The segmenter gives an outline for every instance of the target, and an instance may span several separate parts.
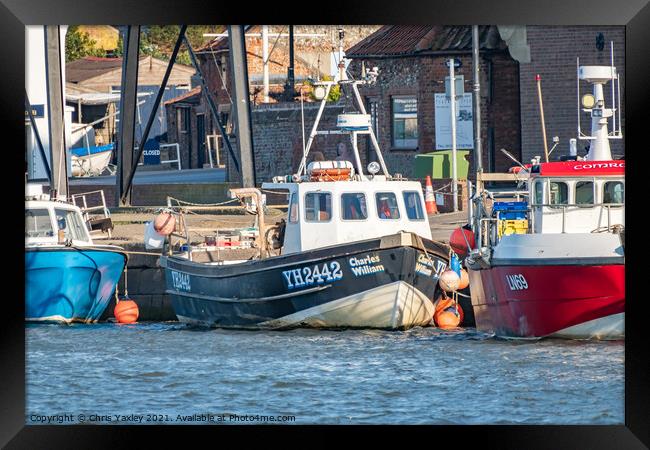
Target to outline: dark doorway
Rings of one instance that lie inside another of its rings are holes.
[[[197,141],[198,163],[198,167],[203,168],[204,163],[209,160],[206,156],[206,142],[205,119],[205,114],[197,114]]]

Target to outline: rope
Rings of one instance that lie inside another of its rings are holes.
[[[185,201],[172,197],[168,196],[168,200],[170,201],[172,200],[176,201],[178,207],[181,207],[182,204],[189,206],[221,206],[229,203],[233,203],[237,201],[237,199],[231,199],[223,202],[217,203],[196,203]]]

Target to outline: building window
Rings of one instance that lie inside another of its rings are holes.
[[[404,191],[403,194],[404,201],[406,208],[407,215],[410,220],[424,220],[425,216],[424,215],[421,198],[419,193],[415,191]]]
[[[180,117],[179,120],[179,131],[183,133],[187,133],[189,131],[190,115],[190,109],[185,107],[181,107],[183,108],[179,108]]]
[[[624,186],[623,182],[617,181],[604,182],[603,203],[608,204],[624,204]]]
[[[380,192],[376,194],[376,203],[378,216],[380,219],[395,220],[400,218],[396,197],[394,193],[386,192]]]
[[[418,143],[417,103],[417,98],[414,96],[392,97],[392,147],[396,149],[417,149]]]
[[[367,220],[367,209],[366,198],[363,193],[346,193],[341,195],[342,213],[342,220]]]
[[[331,193],[320,193],[312,192],[305,195],[305,219],[309,222],[326,222],[330,220],[332,208],[331,201]]]
[[[593,182],[589,181],[580,181],[576,183],[575,198],[575,203],[577,204],[592,205],[594,202],[594,186]]]

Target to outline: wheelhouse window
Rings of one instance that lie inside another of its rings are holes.
[[[610,204],[624,204],[624,183],[620,181],[609,181],[604,183],[603,203]]]
[[[330,221],[332,212],[331,195],[330,193],[311,192],[305,195],[305,219],[309,222],[325,222]]]
[[[563,205],[568,204],[568,188],[567,184],[563,182],[551,181],[550,184],[550,194],[549,203],[552,205]]]
[[[419,193],[415,191],[403,191],[403,196],[407,214],[409,220],[424,220],[425,217],[423,208],[421,198]]]
[[[367,213],[367,206],[365,194],[361,193],[345,193],[341,195],[342,220],[366,220],[368,216]]]
[[[535,182],[534,189],[534,196],[535,204],[539,205],[543,204],[543,194],[545,181],[543,180],[538,180]]]
[[[594,205],[594,183],[591,181],[577,181],[575,189],[575,203],[582,205]]]
[[[66,239],[86,241],[88,240],[87,230],[79,214],[73,210],[69,210],[55,209],[55,216],[58,229],[64,230]]]
[[[396,149],[416,149],[418,145],[417,99],[414,95],[409,97],[392,97],[392,147]]]
[[[395,220],[400,218],[399,210],[396,197],[394,193],[388,192],[381,192],[376,194],[376,202],[378,217],[381,219],[391,220]]]
[[[297,223],[299,219],[298,198],[298,193],[295,192],[291,194],[289,208],[288,219],[290,223]]]
[[[49,213],[47,209],[25,209],[25,237],[50,237],[54,236]]]

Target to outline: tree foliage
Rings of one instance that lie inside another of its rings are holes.
[[[154,25],[143,27],[141,31],[140,42],[140,54],[149,56],[166,61],[170,59],[172,52],[180,31],[180,25]],[[187,27],[186,34],[188,40],[194,49],[207,43],[214,38],[202,36],[205,33],[219,33],[225,31],[225,26],[215,25],[193,25]],[[182,64],[191,65],[191,60],[188,51],[184,44],[179,51],[176,62]],[[117,53],[120,57],[123,53],[123,45],[122,36],[120,35]]]
[[[67,31],[65,38],[65,48],[66,62],[73,61],[88,56],[98,56],[102,57],[106,55],[106,52],[102,49],[95,47],[96,41],[90,38],[89,33],[79,31],[78,26],[70,26]]]

